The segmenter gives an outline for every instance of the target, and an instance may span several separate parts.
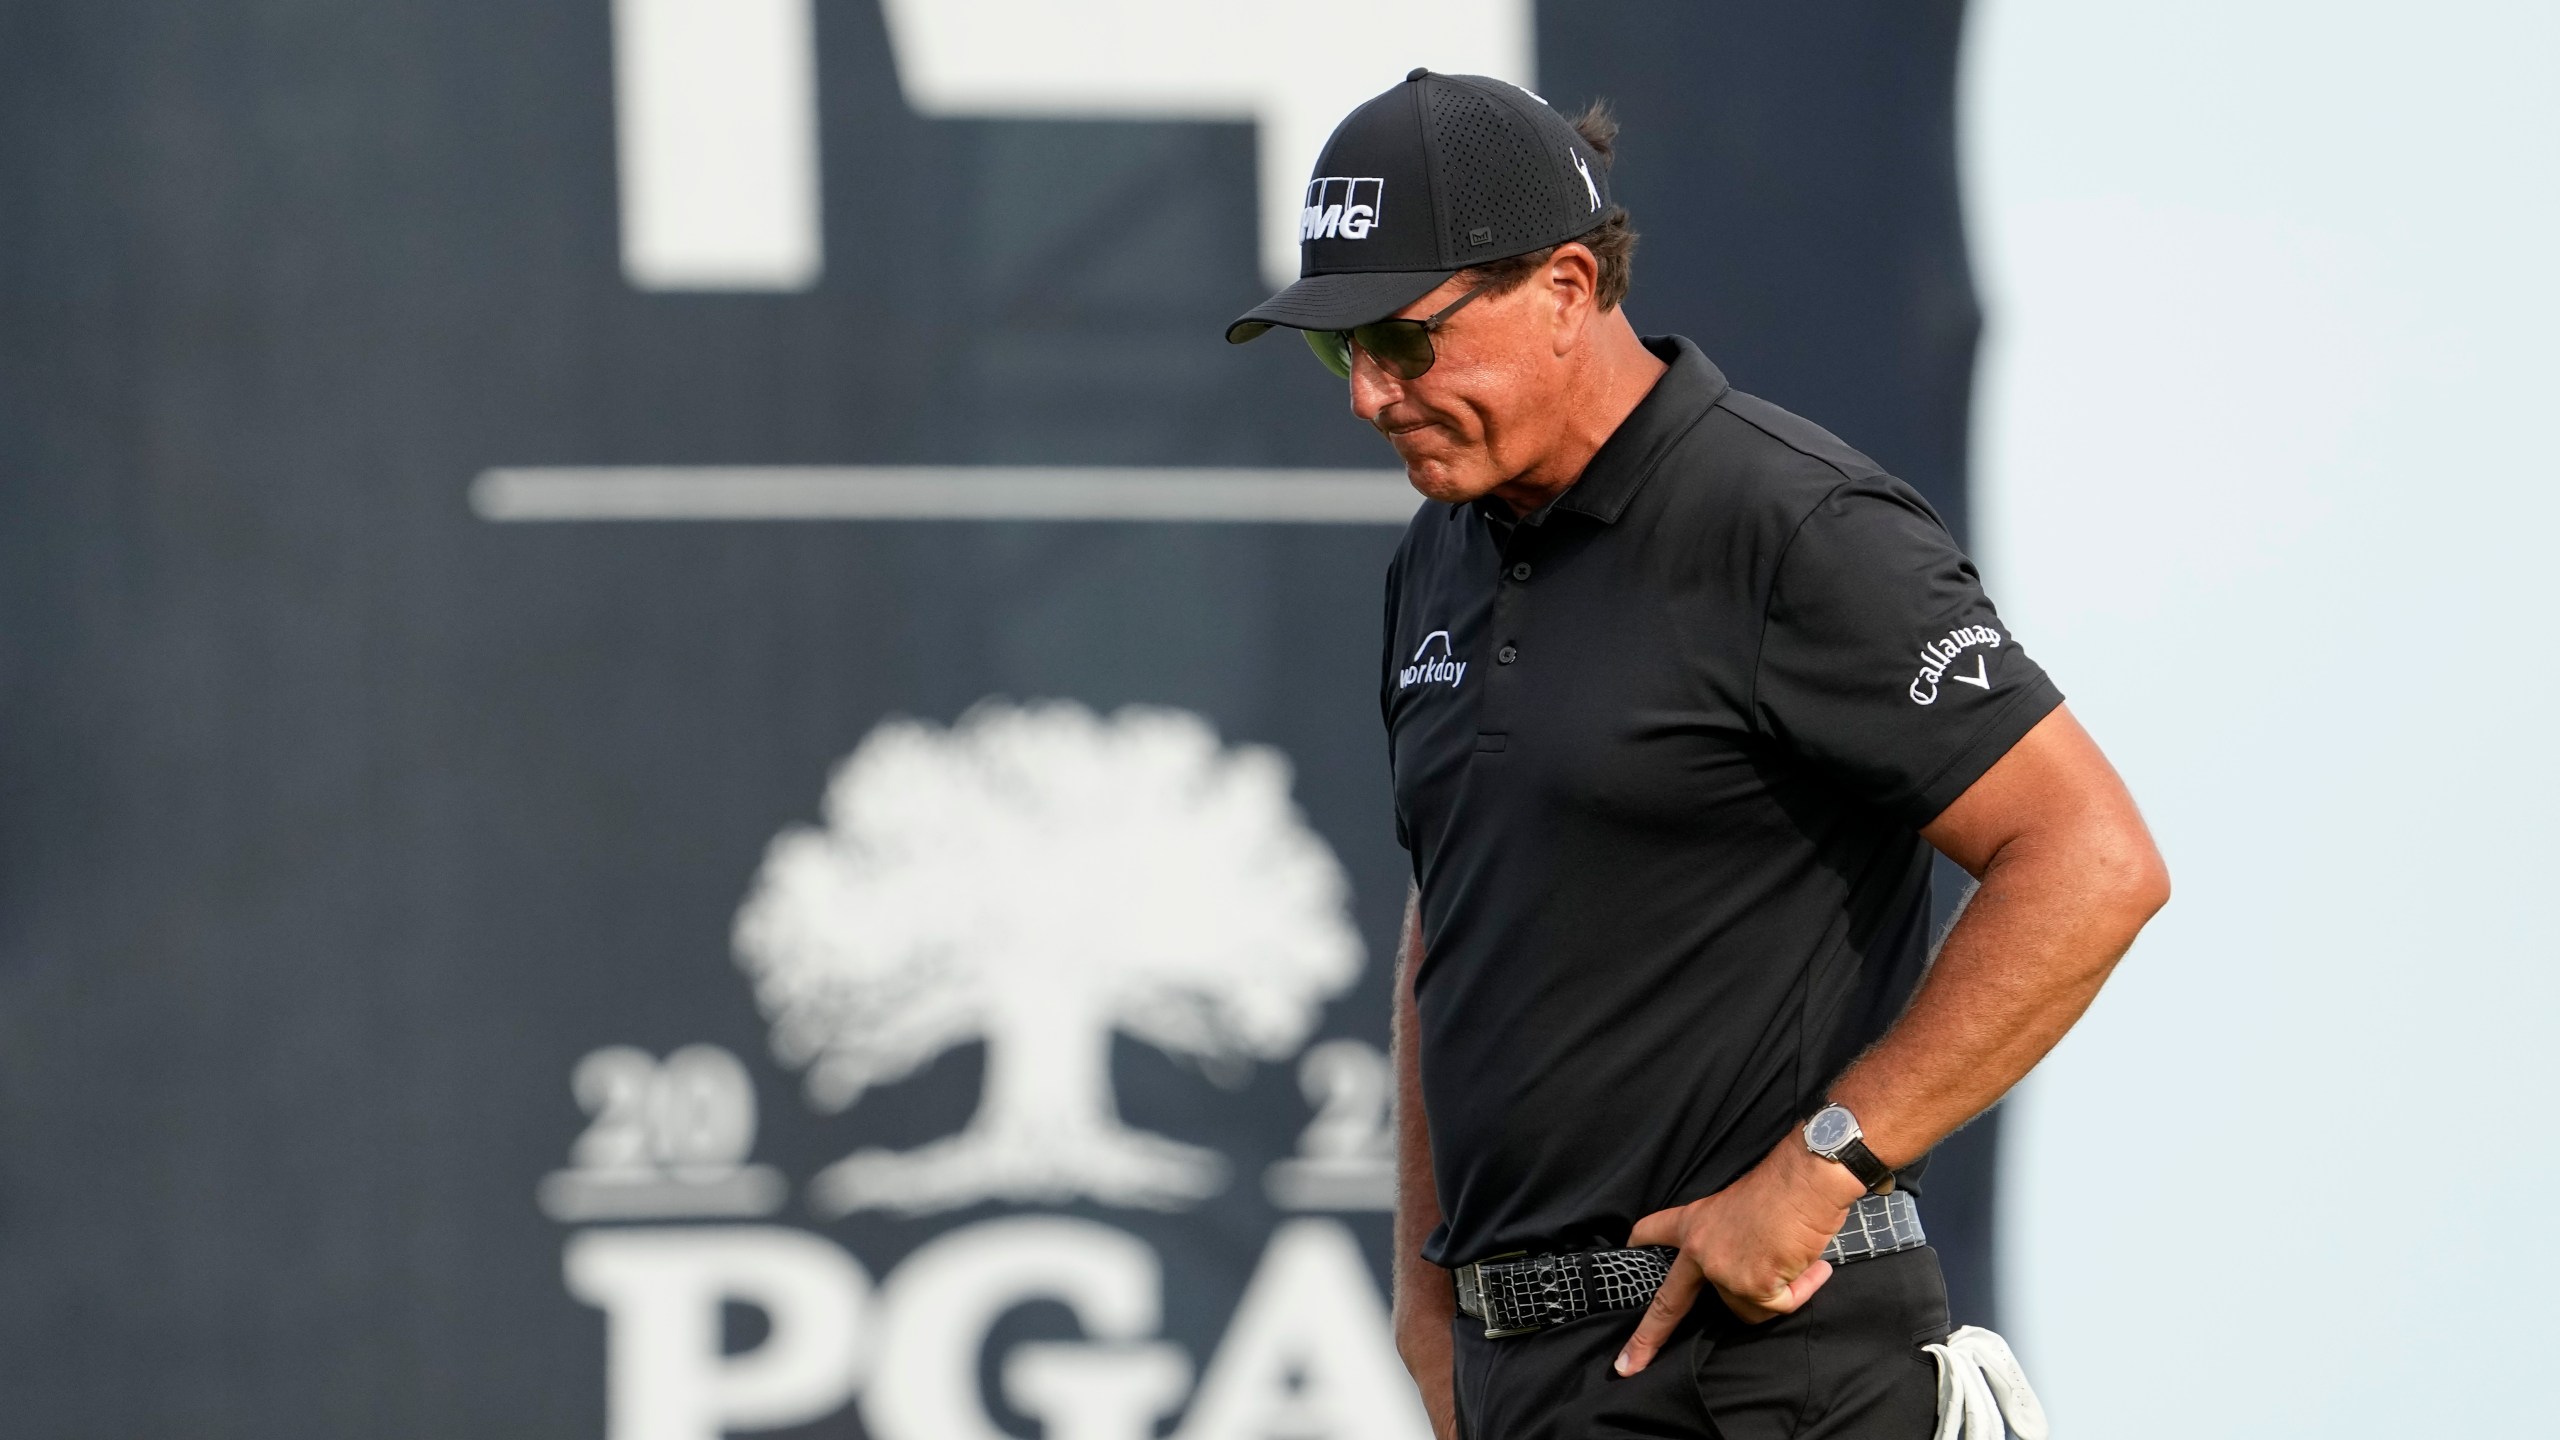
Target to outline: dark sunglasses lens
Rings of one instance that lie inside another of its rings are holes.
[[[1402,379],[1413,381],[1429,370],[1436,358],[1429,330],[1419,321],[1398,319],[1357,327],[1351,337],[1386,370]]]
[[[1348,379],[1351,373],[1349,337],[1341,331],[1306,330],[1301,333],[1308,347],[1325,367],[1339,378]]]

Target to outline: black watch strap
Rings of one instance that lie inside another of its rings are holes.
[[[1862,1138],[1852,1138],[1841,1146],[1834,1157],[1865,1185],[1870,1194],[1884,1194],[1893,1187],[1895,1173],[1865,1145]]]

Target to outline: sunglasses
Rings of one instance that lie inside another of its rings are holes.
[[[1417,379],[1432,368],[1437,358],[1432,335],[1444,326],[1448,318],[1490,288],[1489,281],[1470,290],[1428,318],[1391,318],[1340,331],[1308,330],[1301,332],[1309,348],[1330,372],[1346,380],[1352,376],[1352,347],[1365,352],[1383,369],[1403,380]]]

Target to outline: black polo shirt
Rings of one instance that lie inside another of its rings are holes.
[[[1513,1251],[1618,1246],[1641,1215],[1720,1190],[1761,1158],[1900,1012],[1926,962],[1930,850],[1917,833],[2062,699],[2001,624],[1971,565],[1921,496],[1823,429],[1733,388],[1695,346],[1676,337],[1645,342],[1672,366],[1562,497],[1513,526],[1500,505],[1422,507],[1388,570],[1384,690],[1398,828],[1420,889],[1426,957],[1417,977],[1422,1079],[1445,1223],[1425,1252],[1444,1265]]]

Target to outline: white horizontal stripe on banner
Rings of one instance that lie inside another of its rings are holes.
[[[515,467],[486,470],[470,486],[470,505],[480,518],[497,522],[680,521],[987,520],[1403,524],[1422,502],[1399,470],[992,466],[648,467]]]

